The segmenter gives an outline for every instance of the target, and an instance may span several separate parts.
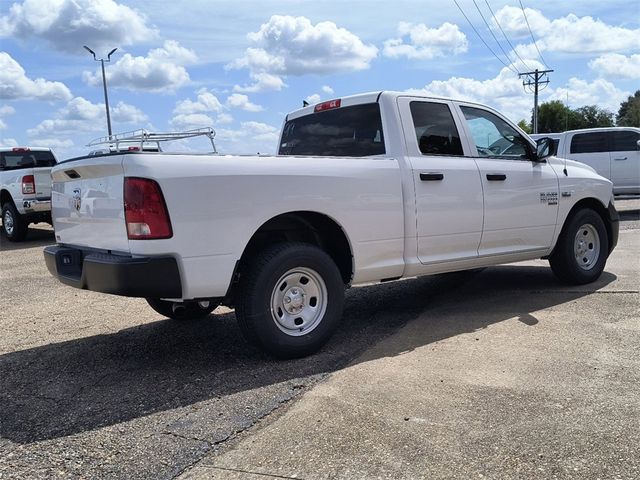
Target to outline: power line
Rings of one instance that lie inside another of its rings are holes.
[[[529,31],[535,47],[545,67],[549,68],[540,51],[538,48],[536,41],[534,37],[527,18],[526,13],[521,0],[518,0],[522,10],[525,20],[527,26]]]
[[[502,33],[507,42],[515,54],[520,60],[523,64],[526,69],[530,70],[530,67],[526,64],[524,60],[518,53],[516,49],[511,42],[499,23],[490,5],[487,0],[484,0],[487,6],[492,15],[492,18]]]
[[[475,6],[486,26],[489,32],[509,62],[512,62],[509,56],[504,49],[496,37],[487,21],[479,7],[476,1],[477,0],[473,0],[473,2]],[[518,74],[520,73],[518,69],[515,65],[513,65],[516,70],[517,70]]]
[[[460,6],[457,1],[458,0],[453,0],[456,5],[467,21],[476,34],[487,48],[494,56],[502,64],[513,72],[519,75],[519,72],[509,65],[504,62],[490,47],[479,33],[473,24],[469,19]]]

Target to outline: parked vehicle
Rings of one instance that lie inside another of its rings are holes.
[[[307,355],[321,347],[337,327],[341,318],[345,286],[468,269],[537,258],[548,258],[555,275],[573,285],[597,280],[618,238],[618,215],[614,206],[611,182],[581,163],[550,157],[551,141],[541,141],[538,146],[516,126],[494,110],[477,104],[388,92],[355,95],[303,108],[286,115],[276,156],[234,156],[130,152],[72,159],[53,168],[53,219],[58,245],[45,248],[44,255],[49,271],[67,285],[110,294],[145,297],[153,309],[169,318],[184,319],[205,316],[221,303],[235,308],[241,330],[249,340],[281,358]],[[101,191],[120,208],[89,212],[82,207],[88,192]]]
[[[612,181],[614,194],[640,194],[640,128],[628,127],[611,127],[609,128],[596,128],[568,131],[560,133],[553,133],[530,135],[535,139],[548,137],[553,139],[558,157],[575,160],[586,164],[595,169],[598,174]]]
[[[12,148],[0,148],[0,198],[2,225],[2,231],[8,240],[17,242],[25,238],[30,223],[46,222],[51,223],[51,169],[57,162],[53,152],[48,148],[14,147]]]

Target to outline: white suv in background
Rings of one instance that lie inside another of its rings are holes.
[[[553,138],[556,147],[557,157],[574,160],[588,165],[595,169],[598,174],[612,181],[614,194],[640,194],[640,128],[630,127],[611,127],[607,128],[597,128],[567,131],[562,133],[534,134],[530,136],[536,140],[545,137]]]
[[[29,223],[47,222],[51,224],[51,168],[58,163],[53,153],[49,148],[11,147],[0,149],[0,203],[2,223],[2,231],[9,241],[20,241],[25,238]]]

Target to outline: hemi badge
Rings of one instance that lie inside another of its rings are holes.
[[[571,197],[573,192],[571,191],[563,191],[561,195],[563,196],[561,197]]]

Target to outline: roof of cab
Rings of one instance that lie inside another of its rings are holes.
[[[43,147],[38,147],[20,146],[17,146],[13,147],[0,147],[0,152],[13,152],[34,151],[51,151],[51,148]]]

